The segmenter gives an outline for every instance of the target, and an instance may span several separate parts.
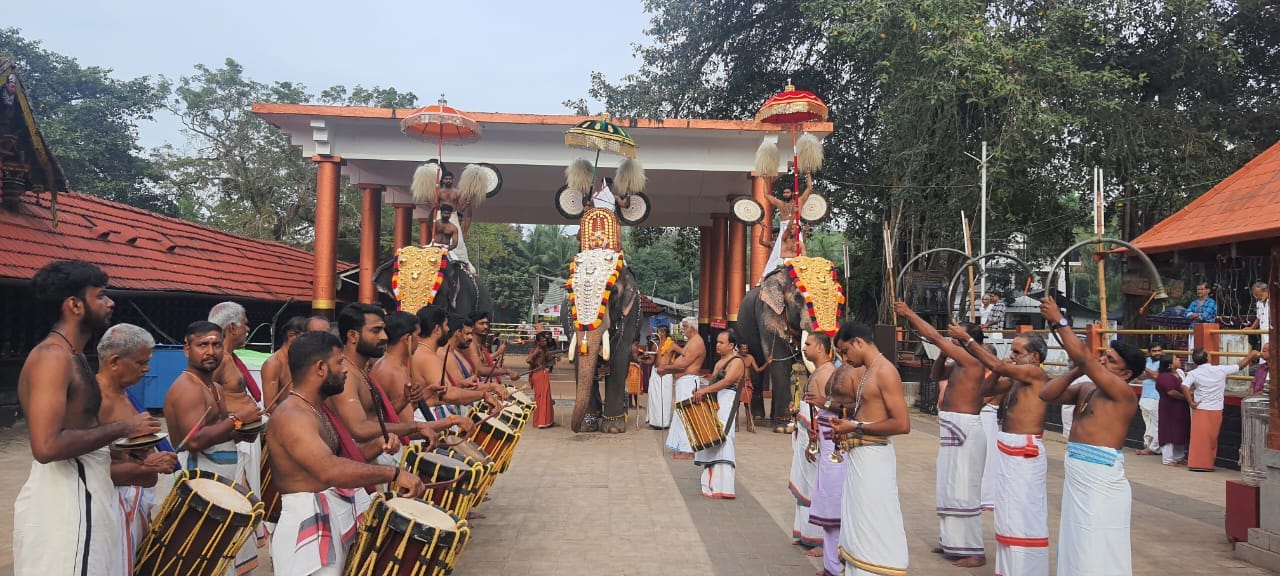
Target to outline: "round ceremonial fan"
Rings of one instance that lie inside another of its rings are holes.
[[[801,208],[799,214],[800,218],[807,223],[816,223],[828,216],[829,208],[827,200],[823,196],[812,193]]]
[[[556,191],[555,198],[556,207],[560,214],[568,219],[575,219],[581,217],[585,209],[583,202],[583,196],[580,192],[570,189],[567,185],[563,185]]]
[[[487,185],[486,198],[491,198],[497,195],[501,190],[503,182],[501,173],[496,166],[488,163],[481,162],[474,164],[483,170],[481,172]]]
[[[754,199],[745,197],[734,201],[732,204],[732,215],[739,221],[746,224],[758,224],[763,218],[763,208]]]
[[[634,226],[640,224],[648,218],[651,207],[650,203],[646,195],[641,192],[636,192],[628,195],[628,205],[626,208],[618,207],[617,212],[620,220],[625,224]]]

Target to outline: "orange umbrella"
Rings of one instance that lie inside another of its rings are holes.
[[[408,137],[418,140],[437,143],[439,157],[443,143],[466,144],[480,140],[482,130],[478,123],[460,111],[447,105],[443,93],[437,104],[420,108],[403,119],[400,124],[402,132]]]
[[[793,147],[793,165],[795,166],[793,190],[797,205],[800,194],[799,185],[799,168],[796,147],[798,125],[805,122],[822,121],[828,120],[829,108],[823,100],[811,92],[800,90],[788,83],[783,92],[774,95],[765,102],[755,116],[756,122],[786,126],[790,128]],[[793,212],[798,220],[799,208],[798,204]],[[795,229],[797,233],[799,228],[797,225]]]

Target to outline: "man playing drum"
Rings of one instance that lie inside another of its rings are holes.
[[[244,424],[262,420],[262,410],[252,402],[242,403],[238,410],[230,409],[222,386],[216,383],[213,376],[224,360],[224,332],[218,324],[205,321],[197,321],[190,324],[184,337],[184,349],[188,365],[170,387],[166,395],[164,413],[170,435],[184,440],[179,442],[179,463],[185,469],[197,469],[217,474],[230,484],[247,484],[245,477],[245,457],[236,445],[240,442],[253,439],[255,435],[239,433]],[[257,546],[246,545],[238,552],[233,573],[247,573],[257,566]]]
[[[502,360],[506,350],[506,342],[500,342],[496,351],[491,353],[489,346],[490,342],[497,339],[491,331],[491,322],[489,312],[485,310],[475,310],[468,316],[473,324],[473,344],[465,348],[469,363],[475,367],[475,373],[485,381],[501,384],[503,378],[514,381],[519,379],[519,374],[515,371],[504,368]]]
[[[22,487],[15,502],[13,539],[14,573],[18,576],[41,576],[51,574],[87,574],[121,576],[127,573],[122,558],[122,519],[110,475],[109,443],[116,439],[160,432],[160,422],[144,412],[107,424],[99,424],[100,392],[82,348],[108,325],[114,303],[106,294],[108,276],[95,266],[83,262],[61,261],[48,264],[37,272],[30,283],[41,307],[51,314],[54,323],[49,335],[29,353],[18,378],[19,401],[28,423],[31,450],[34,457],[27,482]]]
[[[417,476],[394,466],[372,465],[339,456],[340,434],[330,418],[323,413],[324,401],[350,387],[347,374],[349,367],[340,341],[328,332],[308,332],[298,337],[289,350],[289,368],[294,377],[293,388],[274,412],[273,421],[265,436],[271,456],[273,482],[282,495],[282,511],[272,542],[271,552],[276,574],[283,576],[336,575],[341,573],[356,533],[355,493],[370,484],[392,483],[401,495],[417,498],[424,494],[424,486]],[[393,434],[362,444],[359,451],[367,461],[379,455],[399,453],[400,444]]]
[[[408,439],[425,439],[433,449],[436,442],[435,429],[423,423],[401,422],[386,393],[366,371],[371,359],[383,356],[387,343],[384,314],[380,307],[363,303],[352,303],[345,306],[338,316],[338,325],[344,346],[341,360],[346,367],[346,381],[343,391],[325,398],[325,402],[339,417],[344,427],[357,442],[367,442],[389,434]],[[395,465],[399,462],[396,454],[382,454],[377,456],[381,464]]]
[[[178,460],[168,440],[164,439],[152,446],[149,442],[145,447],[111,450],[111,476],[116,488],[125,526],[123,537],[123,553],[128,569],[132,572],[136,548],[149,531],[152,508],[156,502],[155,486],[159,475],[174,473]],[[102,405],[98,414],[100,423],[123,421],[146,412],[138,401],[127,391],[127,387],[137,384],[148,371],[155,339],[145,330],[132,324],[117,324],[106,331],[97,345],[99,369],[96,379],[102,395]]]
[[[738,386],[745,372],[743,361],[736,354],[737,343],[736,336],[727,329],[716,336],[716,351],[720,358],[715,365],[710,385],[693,390],[692,397],[698,403],[705,397],[713,394],[719,403],[718,418],[721,423],[728,423],[731,415],[737,412]],[[736,463],[734,449],[735,429],[730,425],[724,432],[726,438],[724,443],[698,451],[695,455],[694,464],[705,468],[701,478],[702,496],[715,499],[735,499],[735,469]]]
[[[691,398],[695,389],[699,382],[699,376],[705,356],[705,347],[698,332],[696,318],[686,317],[679,322],[682,332],[687,338],[687,342],[679,351],[680,355],[663,369],[663,373],[676,375],[674,401],[680,402]],[[672,425],[669,430],[666,446],[674,452],[673,459],[682,460],[693,460],[693,451],[683,426]]]
[[[287,364],[287,356],[290,345],[295,338],[307,330],[308,319],[301,316],[293,316],[283,325],[282,330],[284,334],[281,347],[264,361],[260,371],[265,410],[270,411],[274,404],[283,399],[280,394],[287,393],[291,380]]]
[[[431,305],[418,310],[419,328],[418,346],[413,355],[411,373],[423,393],[428,412],[423,414],[420,409],[414,419],[425,422],[441,422],[442,429],[458,425],[463,426],[465,432],[470,432],[471,420],[460,417],[457,405],[474,403],[484,398],[484,391],[464,389],[444,384],[444,349],[448,343],[447,330],[448,315],[442,306]]]
[[[448,317],[448,356],[444,359],[445,365],[446,382],[449,387],[459,387],[465,389],[481,391],[485,399],[495,411],[501,408],[499,401],[508,398],[510,394],[506,388],[495,383],[484,383],[480,382],[476,368],[468,359],[468,354],[471,347],[475,345],[474,330],[474,323],[469,317],[453,314]]]
[[[371,380],[378,383],[386,393],[392,408],[401,422],[414,422],[413,413],[417,404],[423,397],[420,389],[411,376],[411,358],[417,344],[417,335],[420,323],[416,315],[402,311],[396,311],[387,315],[385,322],[385,332],[387,336],[387,345],[385,355],[373,361],[369,376]]]
[[[852,576],[892,574],[906,574],[908,565],[908,550],[896,479],[896,455],[891,436],[909,434],[911,424],[900,377],[894,361],[883,356],[875,345],[869,325],[849,321],[842,325],[836,337],[837,350],[847,364],[860,369],[860,373],[843,369],[837,372],[835,387],[842,397],[853,397],[853,404],[835,407],[850,417],[832,419],[835,434],[851,436],[840,442],[845,451],[844,464],[846,468],[841,501],[841,528],[839,553],[844,565],[841,574]]]

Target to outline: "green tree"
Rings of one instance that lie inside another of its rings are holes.
[[[493,301],[495,322],[518,322],[526,316],[531,305],[532,289],[532,280],[527,267],[519,258],[519,248],[523,242],[522,232],[518,226],[511,224],[485,223],[474,223],[466,240],[469,255],[478,272],[480,279],[486,287]]]
[[[2,28],[0,32],[0,55],[14,61],[32,105],[33,113],[50,149],[66,175],[70,187],[76,191],[171,215],[178,212],[174,199],[154,189],[151,185],[161,177],[154,163],[142,154],[136,127],[138,121],[151,119],[151,114],[161,106],[165,92],[164,86],[148,77],[120,80],[110,77],[111,70],[93,66],[84,68],[75,59],[44,49],[40,42],[25,39],[18,28]]]

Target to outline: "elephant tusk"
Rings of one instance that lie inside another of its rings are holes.
[[[572,337],[568,347],[567,356],[568,361],[572,364],[575,361],[577,349],[576,345],[578,337],[578,333],[575,331]]]
[[[801,357],[803,364],[807,371],[811,374],[816,370],[816,366],[808,357],[801,353]],[[802,331],[801,347],[802,351],[804,345],[807,341],[809,335],[809,331]]]
[[[603,361],[608,362],[610,358],[611,354],[610,340],[608,330],[605,330],[602,339],[601,357]]]

